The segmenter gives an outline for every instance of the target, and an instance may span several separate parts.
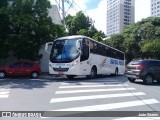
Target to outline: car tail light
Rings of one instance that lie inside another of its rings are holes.
[[[145,67],[143,65],[140,65],[136,66],[136,69],[143,69]]]

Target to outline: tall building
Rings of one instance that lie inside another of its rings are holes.
[[[49,15],[52,19],[52,22],[56,24],[62,24],[61,16],[60,15],[59,11],[57,7],[57,5],[52,5],[50,9],[49,10]]]
[[[151,16],[156,17],[160,17],[160,0],[151,0]]]
[[[116,34],[122,32],[122,31],[124,27],[129,25],[133,23],[134,23],[135,15],[135,0],[107,0],[107,33],[106,31],[107,35],[107,37],[108,39],[111,35]]]

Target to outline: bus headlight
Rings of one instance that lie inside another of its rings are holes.
[[[78,61],[74,61],[74,65],[77,65],[78,63]]]
[[[51,68],[51,62],[49,60],[49,65]]]

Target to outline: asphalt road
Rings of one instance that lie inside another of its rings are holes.
[[[51,76],[46,76],[39,79],[19,78],[11,78],[0,80],[0,111],[21,111],[25,112],[34,111],[53,111],[51,112],[46,112],[43,117],[39,117],[31,118],[30,119],[59,120],[63,119],[72,120],[72,119],[77,120],[82,120],[84,116],[86,120],[92,120],[106,119],[119,120],[127,120],[127,115],[134,114],[138,115],[138,112],[132,112],[135,111],[141,111],[142,115],[146,115],[146,111],[160,111],[160,84],[156,83],[152,85],[143,85],[142,81],[138,80],[134,83],[128,82],[127,78],[123,76],[116,76],[118,77],[110,76],[104,76],[93,79],[80,78],[80,77],[71,80],[64,78],[54,78]],[[151,119],[160,120],[160,113],[158,117],[137,117],[141,120]],[[29,118],[16,117],[16,114],[14,118],[4,117],[0,117],[0,120],[11,119],[29,119]],[[65,117],[52,117],[56,114],[59,113],[60,116],[64,115]],[[79,115],[75,119],[74,115]],[[131,117],[133,120],[138,118]],[[66,112],[60,112],[64,110]],[[102,112],[96,112],[100,110]],[[67,115],[70,117],[66,117]]]

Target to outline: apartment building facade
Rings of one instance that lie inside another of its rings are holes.
[[[154,17],[160,17],[160,0],[151,0],[151,16]]]
[[[107,29],[106,34],[107,32],[107,38],[111,38],[109,37],[114,34],[120,33],[122,32],[124,27],[132,24],[133,22],[134,24],[135,18],[135,0],[107,0]]]

